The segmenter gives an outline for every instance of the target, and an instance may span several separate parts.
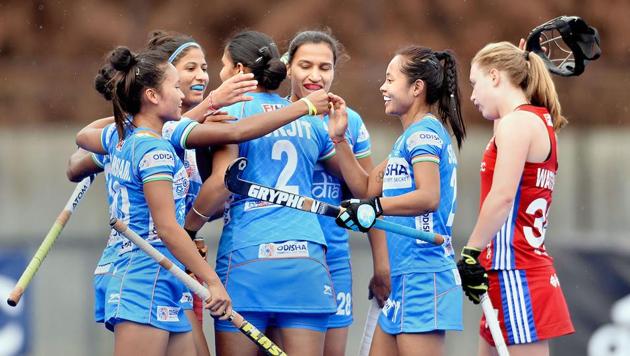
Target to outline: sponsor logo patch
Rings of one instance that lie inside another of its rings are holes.
[[[412,188],[412,180],[410,174],[410,168],[408,162],[404,158],[400,157],[393,157],[389,158],[387,166],[384,173],[383,184],[383,190],[390,189]]]
[[[153,167],[164,166],[164,165],[174,167],[174,158],[172,153],[168,151],[162,150],[157,150],[152,152],[147,153],[142,159],[139,166],[139,169],[142,170],[148,169]]]
[[[178,307],[161,306],[157,306],[157,317],[158,321],[169,322],[175,322],[179,321],[179,312],[180,308]]]
[[[304,241],[289,241],[282,243],[271,243],[263,244],[259,245],[259,251],[258,258],[284,258],[307,257],[309,256],[308,246],[308,242]]]
[[[429,131],[419,131],[415,132],[408,137],[406,141],[406,146],[408,151],[412,151],[414,149],[419,146],[426,145],[435,146],[441,148],[443,143],[442,139],[436,133]]]

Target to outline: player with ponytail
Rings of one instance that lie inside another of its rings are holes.
[[[493,304],[498,310],[499,323],[511,355],[549,355],[548,340],[574,332],[566,303],[550,256],[544,244],[550,206],[558,167],[556,131],[566,125],[567,119],[563,116],[554,84],[544,62],[536,53],[521,50],[509,42],[490,43],[478,52],[472,60],[470,78],[473,89],[471,100],[485,118],[494,122],[494,135],[486,147],[481,166],[481,207],[476,224],[463,250],[458,264],[465,293],[476,304],[486,289]],[[480,328],[479,356],[494,354],[492,338],[482,317]]]

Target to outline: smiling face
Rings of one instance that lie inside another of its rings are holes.
[[[414,92],[414,83],[410,84],[407,76],[401,72],[401,67],[404,59],[405,58],[397,54],[390,62],[387,68],[385,79],[385,81],[380,88],[382,94],[385,101],[385,112],[386,114],[399,117],[409,111],[415,99]]]
[[[179,76],[177,71],[173,65],[169,63],[165,70],[164,79],[158,90],[157,101],[157,113],[164,121],[177,120],[181,117],[182,101],[184,99],[184,95],[180,88]]]
[[[181,90],[184,94],[184,98],[183,103],[186,108],[191,108],[200,103],[203,99],[204,92],[209,80],[207,70],[207,65],[203,51],[197,47],[189,47],[184,56],[177,60],[175,67],[179,75],[180,80]]]
[[[328,43],[307,43],[303,44],[296,50],[288,67],[287,75],[291,80],[291,94],[292,100],[297,100],[304,97],[317,90],[322,89],[328,92],[334,79],[334,54]]]
[[[479,110],[483,117],[489,120],[494,120],[500,117],[498,109],[496,105],[498,92],[498,78],[499,74],[496,69],[487,70],[478,66],[476,62],[471,65],[470,75],[469,79],[472,86],[472,93],[470,99],[475,107]]]

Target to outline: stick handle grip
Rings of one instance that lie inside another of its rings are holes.
[[[432,244],[441,245],[444,241],[444,237],[441,235],[435,233],[431,233],[414,229],[410,227],[398,224],[382,219],[377,219],[375,222],[374,227],[378,229],[387,231],[415,238]]]
[[[509,356],[509,354],[500,326],[498,322],[497,315],[495,311],[491,301],[487,293],[486,293],[481,296],[481,304],[484,315],[489,328],[499,356]]]
[[[25,290],[38,270],[49,252],[79,203],[85,195],[94,179],[94,175],[85,178],[77,185],[61,213],[60,213],[37,250],[16,284],[14,288],[10,293],[7,300],[7,304],[13,307],[17,306]]]

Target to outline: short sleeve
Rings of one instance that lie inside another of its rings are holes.
[[[138,164],[138,170],[139,176],[143,183],[160,180],[173,181],[175,166],[175,161],[176,157],[173,149],[167,141],[159,139],[152,138],[150,139],[144,139],[138,142],[137,151],[137,157],[141,157]]]
[[[412,129],[406,137],[404,145],[412,164],[422,161],[431,161],[438,164],[444,144],[444,142],[439,133],[440,131],[436,125],[421,123]]]
[[[110,145],[114,139],[113,140],[113,136],[117,133],[116,127],[117,126],[113,123],[104,127],[102,131],[101,132],[101,143],[104,149],[109,152],[110,150]]]
[[[356,158],[360,159],[371,155],[371,142],[369,133],[360,115],[354,111],[349,110],[349,128],[351,139],[353,143],[353,152]]]
[[[108,160],[108,155],[97,154],[95,153],[91,153],[90,155],[92,159],[92,160],[99,168],[103,169],[106,164]]]
[[[319,154],[318,161],[324,161],[329,159],[335,155],[336,151],[333,143],[329,136],[328,131],[323,120],[315,117],[311,117],[314,118],[310,121],[319,146]]]
[[[164,124],[162,131],[162,137],[171,143],[175,150],[180,151],[187,149],[186,145],[186,141],[188,136],[193,128],[199,124],[198,122],[185,117],[183,117],[179,120],[175,121],[169,121]]]

